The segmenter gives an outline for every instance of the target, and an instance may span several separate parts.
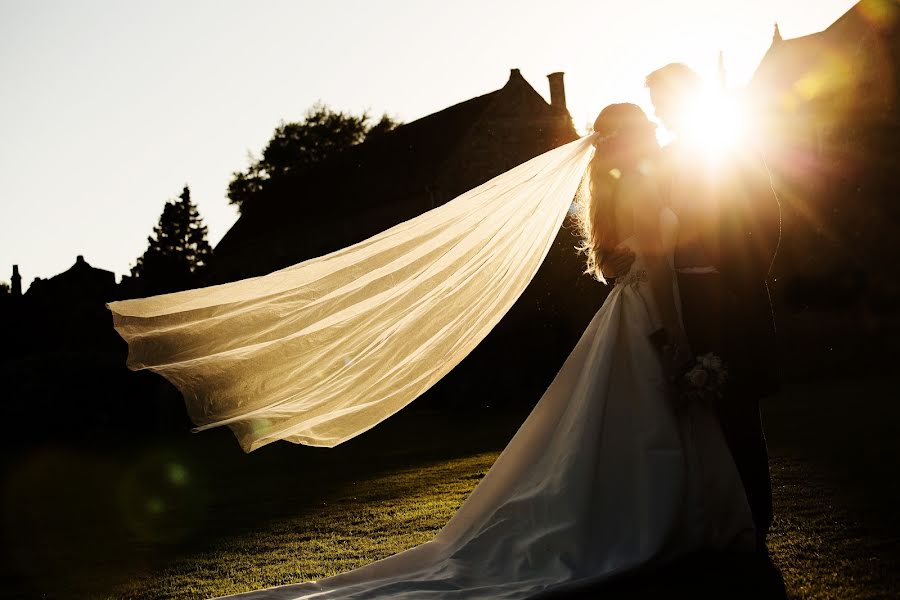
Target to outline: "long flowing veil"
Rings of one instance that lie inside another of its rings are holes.
[[[536,157],[434,209],[352,246],[258,277],[188,291],[108,303],[116,330],[128,344],[128,368],[148,369],[165,377],[181,391],[196,431],[228,425],[246,452],[280,439],[308,445],[332,447],[363,432],[405,407],[459,363],[502,318],[533,278],[550,247],[582,179],[593,150],[593,136],[586,136]]]

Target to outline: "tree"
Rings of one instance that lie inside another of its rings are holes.
[[[388,115],[384,114],[379,121],[368,129],[365,135],[365,141],[369,141],[375,139],[396,128],[400,123],[396,121]]]
[[[234,172],[228,187],[229,203],[237,205],[241,211],[254,202],[271,182],[287,175],[310,167],[354,145],[379,137],[397,127],[399,123],[385,113],[375,125],[369,125],[370,117],[366,112],[358,116],[347,113],[334,111],[324,104],[316,103],[307,112],[302,122],[281,122],[259,158],[249,155],[250,165],[246,171]]]
[[[0,297],[5,296],[7,296],[11,294],[10,286],[7,282],[3,281],[0,281]]]
[[[212,255],[212,250],[206,238],[208,229],[203,223],[196,206],[191,202],[189,189],[186,184],[178,200],[166,202],[158,224],[153,231],[153,235],[148,238],[148,248],[131,269],[131,273],[140,283],[143,290],[156,293],[188,289],[202,283],[208,263]]]

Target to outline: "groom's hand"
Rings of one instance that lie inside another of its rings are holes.
[[[624,248],[619,248],[605,254],[601,260],[600,267],[605,278],[615,278],[620,277],[626,274],[634,261],[634,253],[630,249]]]

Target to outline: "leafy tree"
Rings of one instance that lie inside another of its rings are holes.
[[[396,128],[396,127],[401,124],[388,115],[384,113],[379,121],[368,129],[365,135],[365,141],[375,139]]]
[[[10,286],[7,282],[3,281],[1,282],[0,283],[0,296],[7,296],[11,294],[11,291]]]
[[[324,104],[316,103],[307,112],[303,120],[299,122],[281,122],[259,158],[249,155],[250,165],[246,171],[235,172],[228,188],[228,200],[242,211],[253,202],[272,181],[316,164],[356,144],[379,137],[400,124],[385,113],[375,125],[370,125],[370,118],[367,113],[357,116],[352,114],[334,111]]]
[[[186,289],[202,283],[205,272],[212,254],[212,250],[207,240],[207,228],[203,223],[196,206],[191,202],[189,189],[186,184],[178,200],[167,202],[152,236],[148,237],[148,247],[131,270],[131,274],[140,281],[145,291],[158,293]]]

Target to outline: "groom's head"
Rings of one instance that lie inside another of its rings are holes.
[[[702,88],[702,81],[699,75],[684,63],[671,63],[654,71],[646,77],[645,84],[649,91],[656,115],[667,129],[677,134],[682,133],[683,125],[692,105],[696,101]]]

